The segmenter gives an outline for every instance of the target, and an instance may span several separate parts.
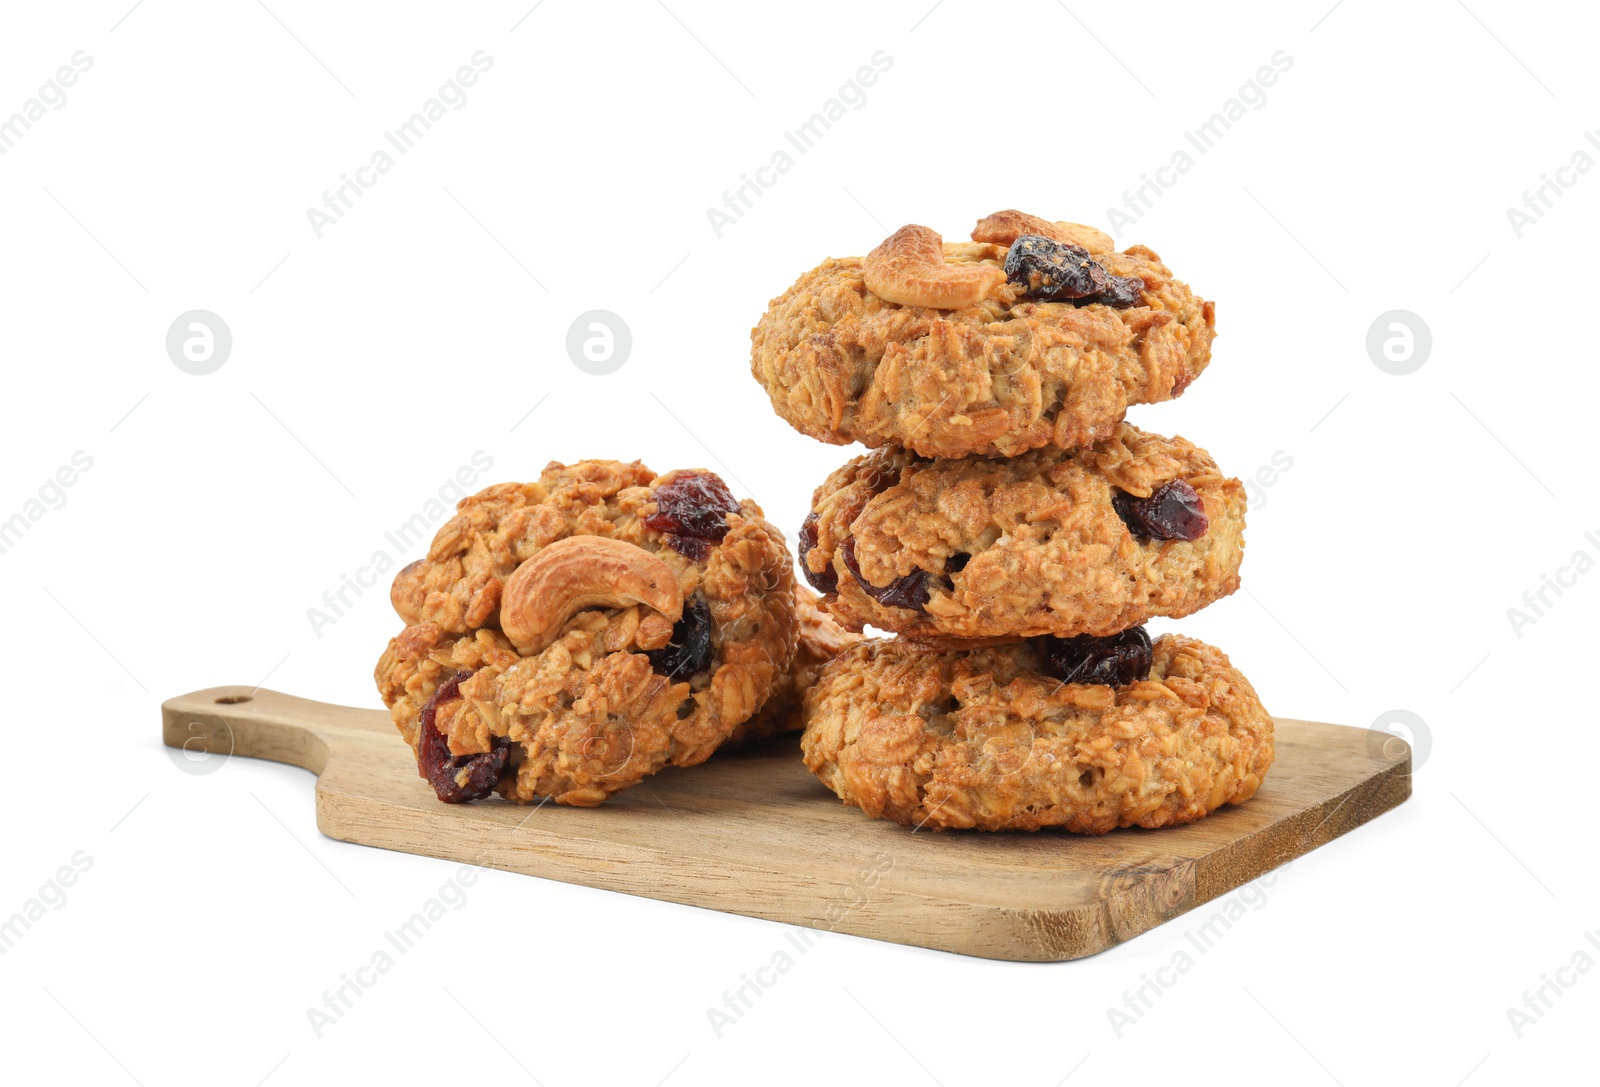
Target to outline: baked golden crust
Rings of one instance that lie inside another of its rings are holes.
[[[522,803],[548,796],[560,803],[590,806],[668,765],[688,766],[703,761],[759,709],[795,654],[796,626],[793,562],[781,536],[748,498],[726,515],[727,533],[698,560],[680,554],[642,520],[658,511],[654,491],[682,473],[658,476],[636,462],[590,461],[547,467],[538,483],[498,485],[461,501],[458,516],[441,529],[427,557],[399,574],[391,597],[408,626],[385,650],[374,676],[402,737],[417,751],[420,713],[435,691],[460,671],[474,673],[460,684],[461,698],[439,705],[435,721],[455,756],[487,752],[496,741],[510,740],[509,768],[498,787],[503,796]],[[676,681],[654,670],[648,652],[665,650],[674,637],[673,624],[647,603],[551,611],[561,622],[540,650],[522,656],[500,629],[499,604],[503,585],[520,564],[570,536],[601,536],[631,544],[654,556],[672,572],[684,601],[702,602],[710,621],[709,665]]]
[[[828,259],[774,300],[752,332],[752,373],[767,391],[776,412],[803,434],[832,444],[900,445],[927,457],[1010,456],[1041,447],[1076,448],[1107,437],[1130,405],[1171,400],[1207,367],[1215,331],[1213,304],[1198,297],[1143,246],[1095,254],[1094,259],[1115,276],[1136,276],[1145,282],[1140,304],[1122,310],[1102,304],[1024,301],[1016,284],[1001,282],[977,302],[953,310],[896,305],[867,290],[862,257]],[[951,267],[980,263],[1000,268],[1006,247],[982,242],[943,245]]]
[[[802,585],[797,585],[795,611],[797,630],[796,650],[790,668],[774,681],[771,694],[759,712],[730,736],[728,743],[758,740],[781,732],[798,731],[803,728],[801,704],[804,693],[814,684],[823,666],[841,652],[863,640],[861,635],[847,631],[821,609],[819,595]]]
[[[1248,682],[1220,651],[1191,638],[1168,634],[1155,640],[1150,678],[1120,687],[1062,683],[1038,671],[1044,660],[1035,641],[972,650],[932,650],[901,639],[867,641],[841,654],[825,668],[804,701],[805,730],[801,742],[806,765],[841,799],[876,817],[934,829],[1033,830],[1052,826],[1090,835],[1130,826],[1153,828],[1193,822],[1226,804],[1241,804],[1256,793],[1274,758],[1274,725]]]
[[[798,558],[812,574],[835,577],[838,590],[823,597],[823,606],[851,630],[866,624],[917,637],[991,638],[1114,633],[1156,616],[1183,617],[1233,592],[1239,586],[1246,498],[1241,481],[1223,476],[1209,455],[1182,438],[1161,437],[1118,423],[1108,440],[1079,451],[1038,450],[1012,458],[923,459],[896,448],[881,449],[854,459],[832,474],[813,496],[815,543]],[[1112,505],[1117,489],[1141,498],[1174,479],[1186,481],[1202,499],[1210,527],[1197,541],[1155,540],[1134,536]],[[919,569],[929,572],[924,609],[884,605],[865,592],[844,559],[850,547],[862,577],[881,589]]]

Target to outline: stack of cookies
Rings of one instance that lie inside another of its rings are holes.
[[[779,415],[804,434],[832,444],[864,443],[872,449],[834,472],[816,491],[799,538],[799,564],[827,612],[853,632],[869,625],[898,635],[848,645],[820,671],[804,695],[802,747],[807,766],[845,802],[904,825],[995,830],[1059,827],[1083,833],[1187,823],[1254,795],[1273,759],[1273,724],[1249,684],[1222,652],[1190,637],[1145,634],[1150,617],[1184,617],[1233,592],[1238,586],[1246,500],[1241,481],[1224,476],[1207,453],[1184,439],[1148,433],[1122,421],[1129,406],[1175,399],[1206,369],[1214,333],[1214,311],[1141,245],[1120,251],[1095,228],[1004,210],[979,221],[968,242],[949,244],[927,226],[904,226],[864,258],[829,259],[772,302],[753,334],[752,368]]]

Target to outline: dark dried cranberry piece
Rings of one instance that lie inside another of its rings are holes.
[[[690,536],[683,536],[670,533],[664,535],[663,542],[693,562],[704,562],[715,549],[715,544],[711,541]]]
[[[709,670],[713,662],[712,619],[710,609],[703,597],[697,591],[685,604],[681,618],[674,626],[670,643],[664,648],[646,652],[654,671],[673,681],[685,679]]]
[[[490,752],[458,756],[452,756],[446,736],[435,725],[439,705],[460,699],[460,686],[474,672],[459,671],[437,689],[422,709],[417,754],[420,773],[432,786],[439,800],[448,803],[462,803],[483,798],[491,794],[505,772],[509,753],[509,739],[494,736]]]
[[[1121,686],[1148,678],[1152,657],[1152,642],[1143,627],[1134,627],[1108,637],[1085,635],[1069,638],[1046,637],[1042,639],[1047,673],[1064,682]]]
[[[1027,297],[1041,301],[1070,301],[1075,305],[1103,304],[1115,308],[1128,308],[1141,302],[1144,283],[1138,276],[1115,276],[1092,258],[1087,249],[1075,244],[1058,242],[1039,235],[1021,235],[1012,243],[1003,266],[1009,281],[1023,288]]]
[[[1010,282],[1023,288],[1027,296],[1044,301],[1077,299],[1098,293],[1106,288],[1108,279],[1105,269],[1092,259],[1087,249],[1079,245],[1057,242],[1042,236],[1025,234],[1016,238],[1007,253],[1004,270]]]
[[[971,559],[971,555],[967,553],[957,552],[947,558],[944,567],[944,576],[940,579],[946,589],[954,590],[953,575],[963,570]]]
[[[1118,489],[1113,496],[1113,504],[1117,513],[1135,536],[1161,540],[1197,540],[1205,534],[1209,526],[1202,499],[1186,481],[1174,480],[1155,489],[1148,498],[1139,498]]]
[[[644,518],[645,527],[674,536],[720,542],[727,532],[726,514],[739,512],[739,507],[725,483],[714,473],[698,470],[681,472],[655,489],[654,496],[658,510]],[[666,542],[677,548],[670,537]]]
[[[876,601],[886,606],[906,608],[922,612],[929,598],[929,583],[932,577],[927,571],[917,568],[884,587],[874,586],[863,577],[856,558],[854,537],[847,537],[840,546],[840,552],[847,568],[864,591]]]
[[[821,573],[813,572],[807,564],[807,553],[817,545],[817,525],[820,515],[813,510],[806,518],[799,532],[798,541],[799,563],[802,574],[811,586],[820,593],[828,594],[837,592],[837,575],[831,565]]]

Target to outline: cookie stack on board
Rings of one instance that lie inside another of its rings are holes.
[[[927,226],[903,226],[864,258],[828,259],[774,300],[753,332],[752,369],[780,415],[802,433],[825,442],[870,446],[819,486],[799,536],[799,564],[829,613],[851,631],[869,625],[896,634],[847,647],[822,669],[804,696],[802,746],[807,766],[842,799],[871,815],[914,826],[1000,830],[1058,827],[1083,833],[1187,823],[1254,795],[1273,759],[1273,724],[1248,682],[1221,651],[1189,637],[1145,634],[1148,618],[1187,616],[1238,588],[1246,500],[1241,482],[1223,475],[1208,454],[1182,438],[1149,433],[1122,421],[1128,407],[1176,398],[1207,368],[1215,312],[1141,245],[1120,251],[1095,228],[1005,210],[978,221],[969,241],[948,244]]]

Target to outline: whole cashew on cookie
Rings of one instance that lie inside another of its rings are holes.
[[[518,566],[505,583],[500,614],[502,631],[521,655],[539,653],[559,636],[566,621],[579,611],[600,607],[627,607],[644,603],[675,624],[683,615],[683,593],[672,570],[659,557],[632,543],[600,536],[573,536],[552,543]]]
[[[899,305],[949,309],[958,309],[982,300],[1007,279],[1005,273],[996,265],[981,263],[952,263],[946,260],[942,237],[929,227],[908,224],[898,230],[869,253],[863,262],[863,279],[867,288],[881,299]]]

